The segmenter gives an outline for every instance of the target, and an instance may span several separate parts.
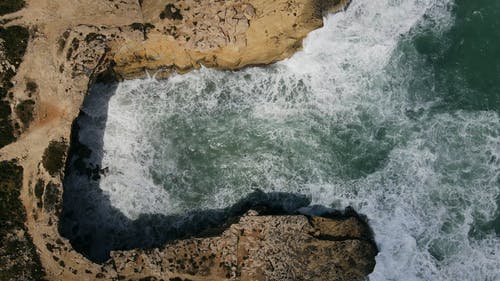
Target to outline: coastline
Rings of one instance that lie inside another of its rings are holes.
[[[118,280],[124,273],[130,278],[137,279],[154,276],[167,276],[173,280],[210,280],[224,278],[231,280],[256,280],[260,278],[283,279],[266,270],[259,258],[254,261],[261,266],[243,266],[241,261],[236,267],[250,270],[246,278],[237,275],[232,266],[204,274],[191,274],[178,261],[157,268],[153,261],[158,258],[158,250],[136,250],[112,253],[112,259],[102,265],[91,262],[74,249],[70,242],[59,235],[58,222],[62,203],[64,168],[71,136],[71,128],[90,86],[96,81],[135,78],[145,74],[146,70],[162,70],[158,77],[166,77],[173,72],[183,73],[204,66],[220,69],[237,69],[252,65],[266,65],[289,57],[302,47],[302,40],[309,32],[322,26],[322,13],[339,11],[346,6],[348,1],[292,1],[295,5],[291,8],[289,1],[237,1],[219,2],[220,6],[210,7],[203,16],[224,11],[224,17],[208,20],[207,27],[223,25],[222,30],[199,29],[200,34],[206,33],[198,41],[190,42],[192,26],[197,20],[194,9],[171,7],[157,15],[164,3],[160,1],[122,1],[108,5],[93,1],[77,1],[72,4],[48,1],[27,1],[27,8],[0,18],[5,27],[24,26],[30,37],[22,62],[14,66],[15,71],[6,83],[12,82],[12,87],[3,87],[14,94],[5,98],[13,109],[7,116],[15,131],[12,139],[0,148],[0,161],[16,160],[23,171],[20,199],[26,210],[26,226],[48,280],[71,280],[77,276],[83,280]],[[366,251],[366,257],[360,257],[359,267],[343,268],[344,271],[354,270],[360,280],[373,269],[376,248],[371,240],[351,239],[352,245],[338,239],[321,239],[321,233],[344,222],[334,219],[326,220],[318,227],[303,215],[287,216],[256,216],[252,212],[237,223],[232,225],[218,238],[179,240],[178,248],[195,243],[208,243],[222,252],[227,242],[248,237],[243,230],[255,224],[271,234],[259,238],[266,246],[247,243],[246,249],[253,249],[281,243],[286,247],[293,245],[302,258],[311,259],[306,263],[325,268],[334,256],[323,256],[305,252],[307,239],[313,239],[313,244],[321,249],[336,248],[341,251],[351,251],[350,257]],[[289,240],[280,240],[275,227],[276,223],[298,228],[290,232]],[[277,255],[275,259],[285,264],[298,257]],[[367,229],[353,221],[351,227],[366,234]],[[164,254],[178,246],[170,245],[159,252]],[[323,274],[333,274],[336,268],[324,269]],[[342,233],[332,233],[328,237],[345,237]],[[239,247],[229,249],[237,256]],[[309,272],[296,272],[307,277]],[[173,34],[172,25],[179,31]],[[143,267],[137,269],[139,259]],[[187,247],[187,252],[198,250]],[[229,33],[224,28],[235,31]],[[197,1],[184,1],[193,4]]]

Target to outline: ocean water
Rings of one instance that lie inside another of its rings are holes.
[[[85,118],[79,119],[81,143],[102,149],[93,155],[110,171],[100,178],[99,187],[114,207],[132,221],[142,214],[177,214],[196,209],[226,208],[255,189],[305,194],[310,197],[313,203],[335,208],[351,206],[368,217],[380,250],[374,272],[369,276],[369,280],[467,280],[500,281],[500,0],[354,0],[346,12],[327,16],[324,27],[311,33],[304,42],[304,50],[287,60],[265,67],[252,67],[237,72],[202,69],[160,81],[153,78],[122,82],[112,89],[97,85],[93,90],[98,96],[84,105]],[[66,185],[86,185],[80,176],[66,181]],[[102,138],[95,138],[95,131],[102,131]]]

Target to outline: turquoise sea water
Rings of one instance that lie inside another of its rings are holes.
[[[253,67],[235,73],[203,69],[184,75],[175,75],[164,82],[152,79],[131,81],[120,83],[105,113],[90,100],[82,110],[95,120],[107,120],[103,141],[102,166],[109,167],[109,173],[100,180],[100,187],[114,206],[132,220],[142,214],[174,214],[200,208],[205,209],[227,207],[257,188],[267,191],[297,192],[311,197],[313,203],[336,208],[351,206],[368,216],[380,249],[375,270],[369,280],[500,280],[500,2],[496,0],[465,1],[461,0],[354,0],[346,12],[326,17],[325,27],[310,34],[305,42],[304,50],[285,61],[263,68]],[[92,135],[96,123],[80,121],[82,143],[94,145]]]

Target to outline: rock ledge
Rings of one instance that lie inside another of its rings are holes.
[[[39,280],[42,273],[47,280],[277,280],[362,280],[373,268],[377,250],[368,226],[356,216],[336,218],[307,217],[302,215],[274,216],[257,216],[252,210],[218,236],[174,241],[163,248],[112,252],[110,259],[103,264],[93,263],[74,249],[67,239],[60,236],[58,226],[63,190],[64,165],[71,133],[71,128],[91,84],[98,80],[104,81],[110,77],[132,78],[144,76],[146,70],[165,77],[174,71],[183,73],[203,66],[225,69],[237,69],[250,65],[267,64],[289,57],[302,46],[302,40],[309,32],[322,26],[322,13],[340,11],[348,4],[348,0],[227,0],[179,0],[11,0],[17,4],[0,11],[0,91],[0,129],[9,131],[9,137],[0,138],[0,164],[16,172],[0,174],[1,202],[9,201],[9,205],[1,205],[0,220],[10,225],[1,235],[2,252],[16,260],[0,266],[0,280]],[[15,267],[32,259],[29,270]],[[13,13],[13,6],[23,9]]]

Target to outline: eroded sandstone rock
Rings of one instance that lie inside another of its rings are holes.
[[[215,0],[207,2],[200,0],[172,1],[158,0],[143,0],[142,7],[144,21],[153,27],[146,32],[144,41],[126,45],[117,50],[114,59],[116,63],[115,69],[122,77],[127,78],[140,76],[146,71],[155,72],[160,70],[160,76],[165,76],[174,71],[183,73],[202,66],[224,69],[238,69],[248,65],[268,64],[289,57],[302,46],[302,40],[309,32],[322,26],[322,17],[324,11],[338,11],[347,5],[348,1],[341,0],[329,1],[278,0],[274,1],[256,0],[235,0],[231,1]]]
[[[161,249],[120,252],[113,252],[111,260],[107,263],[107,267],[115,266],[118,274],[137,279],[147,277],[170,280],[176,277],[192,280],[341,280],[361,280],[373,270],[376,247],[371,239],[372,235],[367,225],[356,217],[337,219],[314,217],[310,219],[302,215],[288,216],[257,216],[256,212],[250,211],[247,215],[243,216],[238,223],[230,226],[221,236],[212,238],[181,240],[168,245]]]

